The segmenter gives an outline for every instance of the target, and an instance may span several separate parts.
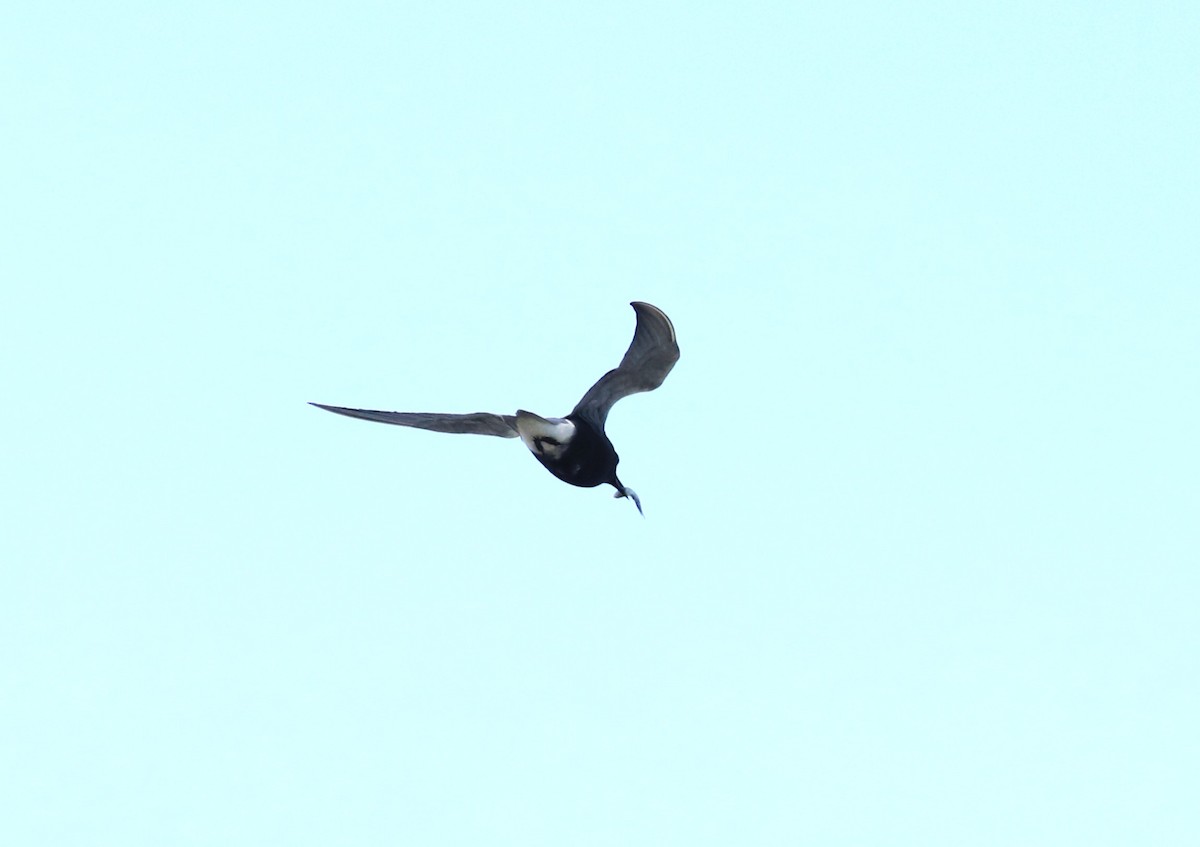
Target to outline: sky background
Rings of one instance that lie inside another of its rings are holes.
[[[1200,16],[1194,3],[338,3],[36,3],[8,10],[0,41],[0,349],[5,409],[0,464],[0,842],[9,845],[1095,845],[1194,845],[1200,837],[1199,402],[1200,338]],[[631,299],[656,303],[675,321],[683,358],[660,390],[618,404],[608,429],[646,509],[555,481],[516,441],[427,433],[339,418],[305,402],[415,411],[564,413],[623,354],[634,329]]]

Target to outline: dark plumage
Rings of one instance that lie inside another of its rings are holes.
[[[587,488],[609,483],[616,488],[616,497],[630,497],[641,513],[640,500],[632,490],[621,484],[615,473],[619,457],[605,432],[605,423],[612,406],[623,397],[652,390],[660,386],[679,358],[679,350],[673,326],[667,315],[655,306],[642,302],[633,302],[637,323],[633,339],[621,363],[598,380],[565,418],[545,418],[520,409],[514,416],[485,413],[455,414],[394,412],[356,409],[311,403],[319,408],[356,418],[441,432],[479,434],[510,438],[519,436],[535,457],[557,478],[573,485]]]

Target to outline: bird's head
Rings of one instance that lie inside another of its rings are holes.
[[[640,513],[644,518],[644,513],[638,495],[630,488],[624,486],[618,482],[613,482],[617,490],[613,498],[628,498],[632,500]]]

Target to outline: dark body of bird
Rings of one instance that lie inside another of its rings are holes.
[[[509,438],[518,436],[543,466],[559,479],[575,486],[588,487],[611,483],[616,489],[616,497],[630,497],[641,513],[640,498],[617,479],[616,469],[619,457],[604,429],[608,413],[617,401],[628,395],[652,390],[660,386],[679,358],[679,350],[673,326],[666,314],[656,307],[644,302],[633,302],[637,324],[632,342],[618,367],[608,372],[589,389],[570,414],[562,418],[545,418],[520,409],[514,416],[485,413],[456,414],[391,412],[348,408],[312,403],[317,407],[340,414],[363,419],[442,432],[480,434]]]

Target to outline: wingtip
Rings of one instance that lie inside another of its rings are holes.
[[[632,301],[629,305],[637,312],[647,311],[662,317],[670,323],[670,319],[666,314],[663,309],[651,303],[644,301]]]

